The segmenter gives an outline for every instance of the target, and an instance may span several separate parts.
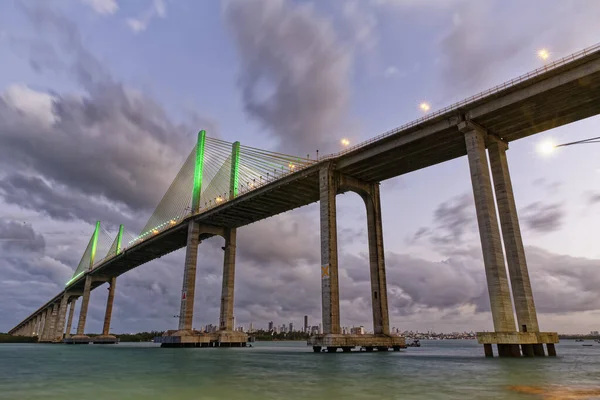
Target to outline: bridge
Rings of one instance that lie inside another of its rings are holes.
[[[315,202],[320,202],[322,318],[323,333],[308,339],[314,351],[348,351],[357,346],[381,351],[404,348],[404,338],[390,335],[379,185],[381,181],[466,155],[469,165],[494,328],[494,332],[477,333],[486,356],[494,356],[494,343],[500,356],[534,356],[555,355],[556,332],[540,332],[506,156],[510,142],[595,115],[600,112],[600,44],[576,53],[362,143],[318,160],[276,153],[211,138],[201,131],[197,143],[146,225],[138,235],[128,235],[121,226],[112,243],[98,222],[76,271],[63,290],[16,325],[9,333],[16,335],[38,336],[40,342],[73,343],[115,343],[109,332],[116,280],[120,275],[147,262],[184,247],[186,251],[178,328],[168,332],[155,340],[167,347],[245,346],[248,336],[233,329],[234,282],[237,228]],[[341,334],[340,325],[336,215],[336,194],[355,191],[363,198],[366,207],[373,320],[373,335]],[[215,333],[197,332],[192,327],[197,250],[200,241],[216,235],[225,237],[223,276],[219,330]],[[90,291],[105,283],[110,285],[102,336],[91,339],[84,334]],[[82,300],[76,334],[71,336],[74,305],[80,296]]]

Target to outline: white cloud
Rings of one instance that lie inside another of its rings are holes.
[[[164,18],[166,17],[166,4],[164,0],[154,0],[151,6],[145,10],[136,18],[128,18],[126,21],[127,24],[134,33],[139,33],[147,29],[147,28],[150,23],[155,17]]]
[[[113,14],[117,12],[119,8],[118,4],[116,0],[82,0],[83,3],[91,7],[96,13],[104,15]]]
[[[8,87],[3,94],[0,94],[0,98],[12,109],[17,111],[21,115],[46,127],[50,127],[59,120],[58,116],[54,113],[53,106],[55,98],[48,93],[40,92],[31,89],[25,85],[15,84]]]

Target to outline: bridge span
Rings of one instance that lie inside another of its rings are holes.
[[[555,355],[556,332],[540,332],[524,251],[506,155],[510,142],[595,115],[600,112],[600,45],[595,45],[465,100],[338,153],[316,160],[288,156],[207,138],[203,130],[198,137],[198,143],[142,233],[126,245],[122,244],[122,228],[105,257],[99,261],[95,257],[99,223],[77,270],[65,289],[20,322],[9,333],[17,335],[35,335],[44,342],[88,343],[90,339],[84,333],[90,291],[106,282],[110,284],[103,334],[96,342],[112,343],[115,339],[109,333],[116,277],[147,262],[184,247],[186,252],[179,327],[157,340],[167,346],[246,345],[247,335],[234,330],[233,317],[236,229],[254,222],[319,201],[321,226],[321,271],[323,334],[311,337],[309,341],[314,350],[347,351],[356,346],[379,350],[398,349],[404,346],[404,339],[390,334],[379,187],[381,181],[466,155],[470,170],[495,332],[478,333],[478,340],[484,347],[486,356],[493,356],[492,344],[496,344],[499,356],[543,356],[545,343],[548,355]],[[336,216],[336,194],[355,191],[364,199],[367,213],[371,292],[374,335],[342,335],[340,329]],[[208,334],[194,331],[192,327],[197,248],[200,241],[216,235],[225,237],[223,281],[219,332]],[[82,302],[76,335],[70,336],[75,301],[81,296]],[[178,190],[189,196],[170,214],[166,210]],[[229,153],[222,153],[225,147],[232,149]]]

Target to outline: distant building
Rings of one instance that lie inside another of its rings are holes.
[[[594,336],[598,336],[599,335],[599,331],[591,331],[590,334]]]
[[[364,335],[365,333],[364,327],[362,326],[358,326],[360,327],[352,327],[350,331],[351,331],[351,334],[360,335]]]
[[[248,332],[250,333],[254,332],[253,323],[251,322],[250,321],[249,330]]]
[[[307,333],[309,332],[308,320],[308,316],[306,314],[304,317],[304,332]]]
[[[289,333],[293,332],[293,323],[291,322],[290,321],[289,326],[288,332],[291,332]]]
[[[274,332],[274,325],[273,321],[270,321],[268,325],[268,331],[272,332],[273,330]]]

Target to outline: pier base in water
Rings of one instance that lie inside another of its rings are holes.
[[[496,344],[499,357],[520,357],[521,355],[526,357],[541,356],[545,356],[543,344],[546,344],[548,356],[556,356],[555,343],[559,343],[558,334],[555,332],[477,332],[477,338],[479,343],[484,345],[484,352],[486,357],[494,357],[492,344]]]
[[[324,349],[331,353],[340,349],[344,352],[351,352],[354,348],[358,347],[368,352],[375,350],[380,351],[387,351],[391,349],[395,351],[406,348],[405,337],[386,335],[377,335],[369,334],[361,335],[329,334],[311,336],[307,342],[307,346],[312,346],[314,352],[320,352]]]

